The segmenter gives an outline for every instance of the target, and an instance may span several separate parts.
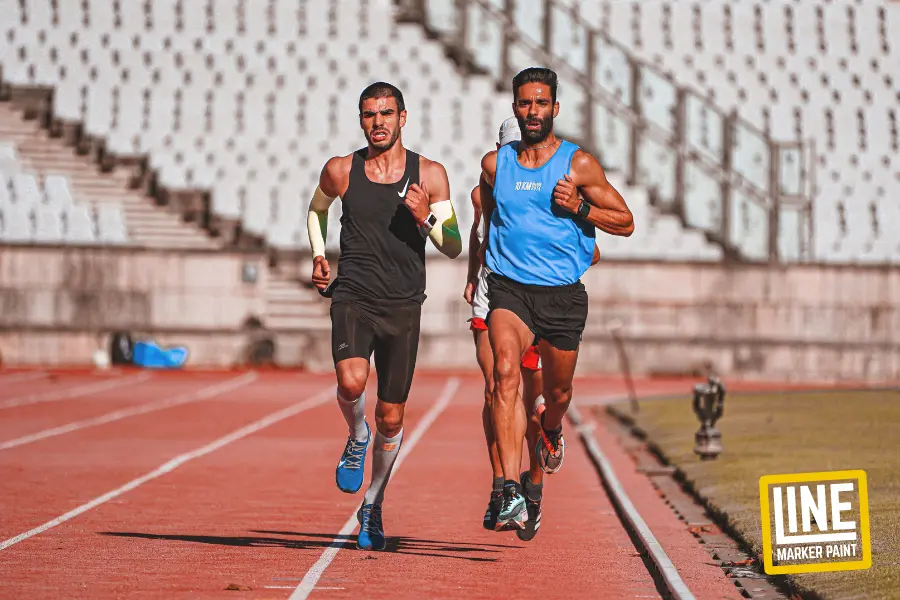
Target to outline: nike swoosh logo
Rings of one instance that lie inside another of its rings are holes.
[[[409,177],[406,182],[402,191],[398,192],[398,196],[402,198],[405,197],[409,181]]]

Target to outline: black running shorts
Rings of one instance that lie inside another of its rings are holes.
[[[349,358],[357,357],[369,360],[373,353],[378,383],[378,396],[382,401],[390,403],[404,403],[407,399],[411,385],[417,356],[420,326],[421,304],[415,301],[381,303],[348,299],[332,302],[330,310],[332,325],[332,353],[334,364]]]
[[[491,312],[496,309],[506,309],[517,315],[535,335],[535,340],[543,339],[559,350],[572,351],[578,349],[588,314],[588,297],[584,286],[580,281],[564,286],[542,286],[523,284],[492,272],[488,277],[489,314],[486,320],[489,324]]]

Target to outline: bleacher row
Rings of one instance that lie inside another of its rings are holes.
[[[68,177],[52,174],[44,175],[42,182],[39,177],[23,169],[19,161],[15,146],[0,142],[0,242],[14,243],[119,244],[128,244],[129,238],[122,206],[109,203],[95,205],[77,200],[72,196]]]
[[[276,246],[304,245],[301,215],[323,163],[330,155],[349,152],[364,144],[358,128],[356,101],[360,90],[374,78],[394,80],[408,96],[413,116],[405,132],[408,145],[427,155],[441,155],[457,181],[454,198],[464,216],[468,210],[468,181],[506,112],[495,102],[487,82],[462,81],[436,45],[425,45],[415,28],[395,29],[389,1],[319,2],[267,2],[267,10],[250,10],[246,1],[217,2],[212,12],[202,2],[159,1],[138,4],[99,2],[70,3],[26,2],[29,12],[10,7],[21,18],[9,20],[3,40],[9,44],[4,65],[5,79],[15,85],[39,85],[55,87],[54,115],[64,121],[84,121],[84,132],[105,142],[109,151],[118,155],[150,154],[150,166],[158,171],[160,185],[173,190],[212,188],[214,216],[242,220],[245,232],[263,236]],[[438,125],[447,116],[447,110],[430,110],[429,101],[435,95],[481,84],[474,94],[487,100],[477,103],[478,118],[463,118],[461,101],[456,101],[450,116],[460,125],[455,130]],[[333,39],[352,40],[337,47],[326,43]],[[339,206],[332,229],[338,232]],[[328,245],[337,247],[337,235],[332,235]]]
[[[11,84],[52,86],[55,90],[54,115],[65,122],[83,121],[86,135],[105,140],[108,151],[122,156],[148,154],[162,186],[174,190],[211,189],[214,217],[241,220],[244,231],[261,236],[276,248],[307,248],[304,212],[323,162],[331,155],[347,153],[365,144],[358,126],[357,100],[360,89],[377,78],[392,81],[404,91],[410,115],[404,134],[405,145],[446,164],[461,225],[468,228],[473,216],[468,193],[477,180],[479,159],[494,143],[499,123],[510,114],[509,94],[496,94],[489,79],[460,76],[438,43],[426,41],[420,27],[395,24],[390,0],[267,0],[262,10],[250,10],[247,0],[216,0],[214,11],[209,3],[167,0],[138,3],[81,2],[54,3],[31,0],[10,7],[14,16],[5,31],[4,76]],[[668,223],[641,253],[663,257],[675,250],[685,257],[716,258],[721,252],[701,236],[685,233],[677,223]],[[328,247],[338,248],[340,204],[336,203],[330,215]]]
[[[53,114],[64,122],[83,122],[86,135],[104,141],[108,151],[119,156],[147,155],[162,187],[172,190],[211,189],[213,217],[241,220],[244,230],[279,248],[307,248],[303,214],[322,165],[331,155],[347,153],[365,144],[357,123],[358,91],[375,79],[394,81],[405,93],[409,116],[403,139],[407,146],[446,164],[461,227],[468,227],[473,216],[467,193],[476,182],[479,157],[493,145],[498,125],[510,112],[509,92],[496,93],[491,78],[460,75],[438,42],[427,39],[418,25],[397,25],[390,0],[151,0],[145,2],[0,0],[1,14],[10,15],[0,26],[0,60],[4,80],[16,86],[45,86],[54,88]],[[571,2],[563,3],[590,23],[618,37],[638,36],[641,44],[626,40],[631,50],[658,63],[691,54],[705,70],[708,89],[727,104],[726,79],[744,77],[744,62],[728,59],[731,77],[708,66],[707,54],[724,52],[705,28],[698,39],[695,25],[727,3],[715,1],[690,3],[662,2],[658,11],[634,2]],[[843,223],[830,211],[827,194],[842,188],[830,183],[819,188],[827,210],[815,210],[817,240],[835,238],[818,253],[822,259],[835,260],[894,256],[886,233],[893,217],[887,200],[896,183],[876,181],[881,172],[868,165],[870,180],[853,188],[855,198],[869,191],[879,211],[878,235],[870,235],[857,215]],[[619,256],[710,259],[722,253],[698,234],[649,206],[646,194],[635,188],[628,199],[634,211],[647,217],[639,237],[626,242],[600,237]],[[657,152],[641,156],[643,176],[664,200],[673,180],[668,157]],[[559,131],[565,136],[581,135],[576,86],[564,80]],[[540,23],[545,0],[517,0],[514,20],[526,34]],[[606,52],[600,80],[623,94],[622,62]],[[752,139],[734,159],[751,173],[766,172]],[[553,49],[570,62],[578,62],[578,39],[557,34]],[[687,189],[708,195],[703,204],[709,215],[721,211],[713,191],[689,179]],[[428,0],[429,11],[450,24],[454,9],[452,0]],[[330,216],[328,247],[337,249],[341,203],[335,203]],[[501,30],[493,29],[471,39],[481,49],[493,53]],[[642,97],[651,118],[668,110],[663,95],[654,102]],[[691,27],[673,32],[661,13],[680,23],[687,9]],[[837,241],[853,238],[870,245],[862,249],[848,244],[829,254]],[[740,0],[735,6],[789,4]],[[782,120],[771,121],[772,134],[784,132]],[[653,82],[645,83],[642,95],[654,96]],[[884,149],[877,132],[868,147]],[[515,69],[530,65],[526,56],[510,66]],[[752,215],[734,221],[753,228]],[[877,242],[882,253],[863,252]],[[770,104],[782,115],[780,101]],[[773,26],[764,34],[779,35]]]
[[[796,1],[792,0],[744,0],[693,2],[663,2],[653,7],[635,0],[623,2],[582,2],[579,7],[587,21],[610,33],[632,53],[671,74],[674,79],[699,91],[725,111],[731,111],[781,142],[813,140],[816,154],[813,222],[816,258],[823,261],[900,262],[900,201],[900,137],[896,121],[900,113],[900,3],[863,0]]]
[[[793,195],[804,189],[804,177],[812,181],[813,260],[841,262],[900,262],[900,242],[893,232],[900,223],[900,174],[898,121],[900,105],[900,3],[863,0],[714,0],[643,2],[639,0],[516,0],[512,20],[519,37],[513,37],[511,56],[522,54],[527,46],[548,46],[560,60],[627,106],[637,100],[645,119],[675,136],[676,85],[689,90],[685,136],[690,147],[715,161],[723,157],[722,134],[725,116],[734,111],[740,120],[734,132],[731,151],[734,171],[766,188],[774,161],[782,188]],[[455,39],[465,8],[466,46],[479,66],[498,76],[502,74],[500,41],[507,27],[490,15],[504,8],[504,0],[426,0],[426,21],[432,29]],[[696,170],[686,169],[683,204],[687,223],[708,229],[721,218],[722,204],[716,182]],[[675,201],[675,154],[671,149],[645,141],[637,149],[639,183],[653,187],[661,201]],[[767,236],[765,208],[736,194],[731,210],[743,223],[732,221],[732,239],[748,256],[765,256]],[[625,169],[631,150],[627,123],[597,105],[592,121],[606,165]],[[783,211],[778,234],[782,257],[791,260],[799,256],[797,229],[802,224],[797,210]],[[765,136],[777,143],[804,143],[805,152],[815,152],[816,162],[810,165],[798,150],[772,154]],[[636,87],[629,56],[648,66]],[[569,84],[568,103],[583,103],[586,95]],[[590,53],[595,59],[593,74],[587,72]],[[544,27],[548,9],[550,27]]]
[[[589,28],[603,32],[634,57],[657,68],[660,74],[714,102],[724,115],[733,112],[777,142],[805,142],[816,154],[816,163],[810,166],[806,177],[814,177],[813,203],[814,259],[823,261],[900,262],[900,237],[895,234],[900,222],[900,163],[896,156],[900,147],[900,3],[869,0],[750,0],[671,2],[553,0],[555,4],[566,7]],[[629,71],[617,50],[598,43],[596,81],[606,90],[630,102]],[[640,101],[648,118],[669,128],[675,100],[667,80],[649,77],[641,82]],[[687,134],[697,147],[720,155],[722,116],[700,111],[690,113]],[[575,29],[565,34],[555,26],[554,51],[576,68],[586,65],[586,41]],[[543,34],[534,26],[541,21],[546,4],[540,0],[517,0],[517,24],[536,40]],[[768,165],[764,151],[753,151],[753,137],[745,135],[735,141],[735,160],[743,154],[762,171],[753,176],[762,178]],[[671,156],[644,175],[664,196],[672,194]],[[447,9],[446,0],[429,0],[429,6]],[[713,141],[693,139],[697,134]]]

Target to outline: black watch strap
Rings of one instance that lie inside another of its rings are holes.
[[[582,200],[580,203],[577,213],[579,217],[583,218],[587,218],[590,213],[590,204]]]

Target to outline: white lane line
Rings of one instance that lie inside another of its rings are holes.
[[[592,422],[585,422],[577,406],[573,402],[567,412],[567,416],[576,428],[592,461],[599,472],[608,491],[611,501],[620,509],[624,516],[623,523],[626,527],[635,533],[642,550],[647,552],[659,573],[670,596],[676,600],[695,600],[694,596],[680,575],[677,569],[636,508],[616,475],[609,460],[600,448],[593,434],[596,424]]]
[[[152,471],[98,497],[46,523],[0,543],[0,552],[14,545],[59,525],[124,494],[148,482],[173,471],[187,462],[202,457],[277,423],[334,399],[334,385],[330,385],[312,397],[275,412],[193,451],[179,455]]]
[[[26,395],[0,402],[0,409],[3,409],[39,403],[75,398],[106,391],[120,387],[145,381],[151,377],[151,373],[142,373],[131,376],[119,377],[98,383],[40,393]]]
[[[358,525],[355,510],[332,542],[324,551],[315,564],[311,567],[290,597],[290,600],[305,600],[314,589],[322,589],[316,587],[317,582],[346,542],[349,535]],[[404,441],[388,481],[394,477],[402,464],[438,417],[448,405],[458,389],[460,382],[457,377],[448,379],[439,398],[419,422],[413,431],[408,441]]]
[[[227,381],[206,387],[199,390],[182,394],[173,398],[164,399],[133,407],[113,411],[100,416],[73,422],[10,440],[0,442],[0,451],[28,444],[41,440],[108,423],[130,417],[149,413],[180,405],[211,398],[234,390],[255,381],[258,377],[254,371]]]
[[[31,372],[13,373],[5,375],[0,375],[0,384],[9,384],[35,380],[47,377],[48,373],[41,371],[37,371],[35,372]]]

